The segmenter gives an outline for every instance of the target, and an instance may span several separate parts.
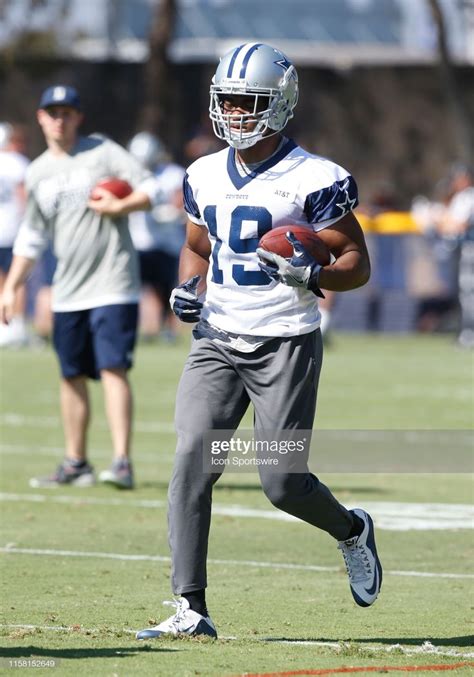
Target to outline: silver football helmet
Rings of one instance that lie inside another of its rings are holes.
[[[275,134],[282,130],[293,116],[293,111],[298,101],[298,76],[294,66],[281,51],[263,43],[247,43],[233,49],[223,56],[214,75],[210,89],[210,116],[216,136],[235,148],[242,149],[251,147],[263,137]],[[242,95],[254,97],[252,113],[244,114],[236,114],[232,112],[225,112],[224,103],[226,95],[242,96]],[[247,122],[258,121],[253,130],[247,132]]]
[[[159,138],[151,133],[144,131],[136,134],[131,140],[128,145],[129,152],[144,166],[152,170],[159,165],[169,161],[169,156],[163,144]]]

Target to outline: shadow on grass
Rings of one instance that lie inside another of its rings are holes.
[[[61,659],[107,658],[121,658],[133,656],[142,653],[151,653],[178,652],[180,649],[162,648],[151,648],[148,646],[132,647],[128,646],[122,647],[94,648],[75,648],[51,649],[30,645],[29,646],[6,648],[0,648],[0,657],[5,658],[29,658],[34,657],[38,658]]]
[[[262,640],[268,642],[282,642],[295,643],[300,642],[347,643],[358,643],[385,644],[392,645],[396,644],[420,646],[427,641],[436,646],[474,647],[474,635],[463,636],[438,638],[427,636],[418,638],[414,637],[408,638],[404,637],[392,638],[383,637],[361,638],[342,638],[336,639],[332,638],[310,637],[299,638],[277,637],[269,637]]]
[[[356,640],[354,641],[366,643],[375,642],[383,644],[391,644],[420,645],[427,641],[435,645],[445,646],[468,647],[472,647],[474,644],[474,635],[468,635],[466,636],[448,637],[440,638],[436,637],[404,638],[365,638]]]

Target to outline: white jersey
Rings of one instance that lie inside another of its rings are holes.
[[[140,251],[160,250],[174,256],[178,256],[184,240],[184,227],[185,217],[183,209],[176,206],[173,202],[176,192],[181,191],[185,172],[181,166],[170,163],[159,167],[154,173],[160,197],[153,209],[147,212],[135,212],[129,215],[130,232],[135,248]]]
[[[243,177],[237,168],[235,150],[231,148],[200,158],[189,167],[184,184],[185,208],[191,221],[207,228],[212,248],[202,320],[224,331],[242,335],[287,337],[311,332],[319,326],[320,320],[316,296],[311,291],[289,287],[272,280],[259,268],[256,250],[260,238],[271,229],[290,224],[306,226],[316,231],[331,225],[356,207],[358,200],[356,182],[346,170],[324,158],[310,154],[291,140],[285,139],[283,145],[272,157]]]
[[[452,199],[448,207],[448,211],[452,218],[460,225],[465,225],[469,228],[474,226],[474,187],[469,186],[456,194]]]
[[[22,193],[22,186],[25,180],[26,171],[30,161],[24,156],[18,153],[11,151],[0,151],[0,247],[5,248],[11,248],[13,244],[18,231],[23,214],[24,208],[24,201]]]

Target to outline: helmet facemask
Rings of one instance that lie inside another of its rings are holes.
[[[210,116],[216,136],[224,140],[234,148],[247,148],[253,145],[264,136],[270,136],[267,132],[270,127],[270,123],[279,92],[274,93],[274,99],[266,92],[242,92],[227,90],[221,87],[211,86],[211,97]],[[240,113],[236,110],[227,112],[224,103],[227,96],[244,96],[249,100],[248,113]],[[253,129],[247,130],[249,123],[254,123]],[[277,131],[272,131],[273,135]]]

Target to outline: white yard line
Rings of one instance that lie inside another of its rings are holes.
[[[55,459],[58,463],[64,454],[64,447],[23,445],[0,444],[0,456],[11,456],[26,455],[32,457],[41,456]],[[161,448],[155,451],[134,453],[134,458],[139,460],[140,463],[150,463],[156,465],[172,465],[174,449],[169,448],[165,458],[161,452]],[[111,449],[99,449],[94,447],[91,453],[94,459],[107,459],[110,464],[112,459],[112,453]]]
[[[18,548],[14,544],[0,547],[0,553],[6,554],[40,556],[91,558],[124,561],[170,562],[170,556],[132,554],[86,551],[25,548]],[[332,566],[323,566],[288,563],[230,559],[215,559],[209,558],[208,563],[213,565],[224,566],[239,566],[274,569],[279,570],[284,569],[314,572],[324,572],[337,573],[342,571],[342,567]],[[462,574],[456,573],[409,571],[387,570],[383,574],[397,576],[440,579],[474,579],[474,574],[466,573]]]
[[[386,646],[381,646],[367,645],[363,642],[354,641],[350,643],[340,642],[320,642],[316,640],[278,640],[269,639],[260,641],[268,641],[272,643],[292,644],[307,646],[317,646],[333,648],[338,652],[349,646],[359,645],[361,649],[376,653],[389,653],[401,651],[404,654],[433,654],[446,657],[469,658],[474,658],[474,652],[460,652],[443,645],[435,646],[431,642],[427,641],[419,646],[397,644]]]
[[[61,428],[62,424],[59,416],[26,416],[11,412],[6,412],[0,415],[0,426],[11,427],[55,428]],[[138,420],[134,422],[134,431],[142,433],[174,433],[174,427],[173,423],[162,421],[151,422]],[[107,429],[107,423],[98,421],[97,425],[102,429]]]
[[[473,433],[469,430],[420,430],[371,430],[367,429],[361,430],[347,429],[335,430],[319,429],[324,440],[328,436],[332,439],[354,441],[378,441],[382,443],[387,440],[404,439],[410,444],[425,443],[429,434],[430,444],[436,446],[440,445],[444,446],[446,441],[446,434],[451,432],[456,438],[456,445],[465,447],[472,451],[473,443]],[[59,416],[28,416],[14,412],[2,412],[0,416],[0,426],[10,427],[61,428],[62,424]],[[163,421],[135,420],[133,429],[145,433],[175,433],[173,421]],[[102,429],[107,429],[106,421],[99,421],[95,424]],[[313,432],[317,435],[318,429]]]
[[[470,529],[474,529],[474,506],[467,504],[416,503],[363,501],[363,507],[370,512],[378,529],[393,531],[405,531],[414,530],[418,531]],[[166,501],[149,499],[130,499],[93,497],[82,494],[77,496],[33,493],[5,493],[0,493],[0,502],[28,502],[115,506],[121,506],[151,509],[155,508],[160,509],[166,507]],[[236,504],[225,504],[213,503],[213,514],[241,518],[255,518],[297,523],[301,520],[272,508],[268,509],[250,508]],[[234,486],[238,491],[238,484]]]
[[[264,638],[245,638],[249,642],[262,642],[274,644],[284,644],[333,648],[336,652],[344,649],[348,646],[359,645],[362,649],[376,653],[382,653],[401,652],[405,654],[433,654],[446,657],[473,658],[474,652],[461,652],[443,645],[436,646],[427,641],[419,646],[396,644],[387,646],[367,645],[363,642],[354,641],[349,644],[342,642],[333,642],[313,640],[299,640]],[[54,626],[27,624],[0,624],[0,629],[64,632],[83,632],[87,634],[101,632],[101,628],[84,628],[80,626]],[[107,626],[108,631],[134,635],[136,630],[125,628],[118,629]],[[236,641],[239,637],[222,637],[220,639]]]
[[[94,497],[82,495],[75,496],[61,495],[52,495],[29,493],[22,494],[12,493],[0,493],[0,502],[22,502],[45,503],[55,503],[75,505],[95,505],[131,507],[159,509],[167,507],[167,502],[163,500],[132,499],[108,498]],[[83,488],[78,490],[82,492]]]

